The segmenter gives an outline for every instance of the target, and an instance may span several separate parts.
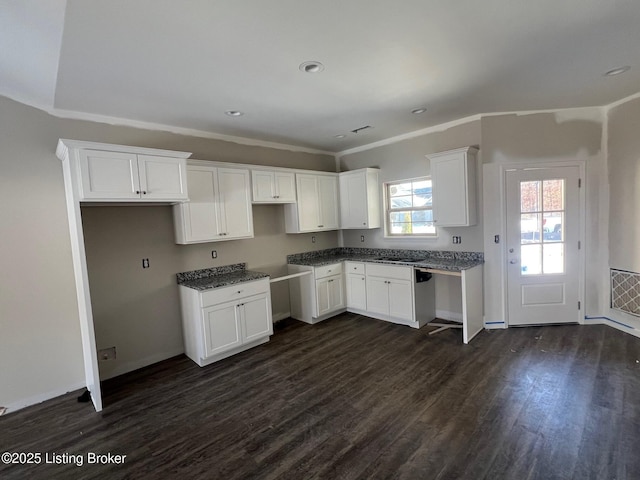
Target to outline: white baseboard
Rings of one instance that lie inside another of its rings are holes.
[[[184,353],[184,347],[173,351],[164,352],[130,362],[123,363],[104,373],[100,372],[100,379],[101,381],[116,377],[139,369],[182,354]],[[105,362],[99,362],[99,366],[103,363],[112,361],[103,361]]]
[[[585,316],[584,325],[593,325],[602,324],[616,329],[623,332],[640,338],[640,331],[632,326],[614,319],[604,316]]]
[[[4,415],[9,414],[32,405],[35,405],[54,398],[86,387],[85,382],[81,382],[48,392],[36,395],[16,401],[6,405],[1,405],[0,407],[5,407],[6,409]]]
[[[484,324],[484,328],[488,330],[495,329],[506,329],[508,328],[505,322],[503,321],[489,321],[485,320]]]
[[[457,322],[462,322],[463,318],[462,313],[446,311],[444,310],[436,310],[436,317],[440,319],[445,320]]]
[[[288,318],[291,316],[290,312],[280,312],[272,315],[272,319],[273,323],[275,323]]]

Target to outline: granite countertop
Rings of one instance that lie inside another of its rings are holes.
[[[248,270],[246,270],[246,263],[240,263],[224,266],[179,273],[177,275],[177,284],[200,291],[208,290],[256,280],[270,277],[266,273]]]
[[[457,272],[471,268],[484,263],[483,254],[479,252],[464,252],[387,249],[349,248],[345,247],[297,254],[287,256],[287,263],[296,265],[317,266],[327,265],[344,261],[353,261],[407,266]]]

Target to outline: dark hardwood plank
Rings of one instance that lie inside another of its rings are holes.
[[[124,465],[0,465],[0,479],[34,478],[133,479],[139,478],[268,479],[515,479],[640,479],[640,372],[640,340],[604,326],[567,326],[533,327],[483,332],[469,345],[462,345],[459,331],[451,330],[429,337],[428,329],[416,330],[352,314],[345,314],[313,326],[290,320],[280,323],[270,343],[201,369],[183,355],[103,383],[105,411],[97,414],[90,405],[75,402],[78,391],[0,418],[0,451],[80,454],[86,462],[87,452],[127,455]]]

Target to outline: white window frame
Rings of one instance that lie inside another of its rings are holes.
[[[433,188],[433,184],[431,176],[425,176],[419,177],[392,181],[383,183],[384,213],[385,217],[384,228],[385,228],[384,235],[387,238],[411,238],[416,239],[420,238],[425,239],[436,239],[438,235],[437,227],[433,224],[434,232],[432,233],[411,233],[395,234],[391,233],[391,213],[399,211],[433,211],[433,198],[430,206],[420,207],[410,207],[398,209],[392,209],[390,204],[391,200],[390,189],[391,186],[405,183],[423,181],[431,181]]]

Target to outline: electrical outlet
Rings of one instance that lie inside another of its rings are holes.
[[[452,243],[455,244],[461,244],[461,236],[453,236],[452,239]]]
[[[114,360],[116,359],[116,348],[115,346],[107,348],[98,350],[98,357],[101,361]]]
[[[363,235],[360,236],[360,241],[363,242],[365,241],[365,236]]]
[[[149,259],[147,258],[143,259],[142,260],[142,265],[143,269],[149,268],[150,264],[149,263]]]
[[[215,259],[218,257],[217,252],[216,250],[212,250],[211,252],[211,256],[214,260]]]
[[[316,238],[317,237],[313,236],[311,238],[312,243],[316,243]]]

